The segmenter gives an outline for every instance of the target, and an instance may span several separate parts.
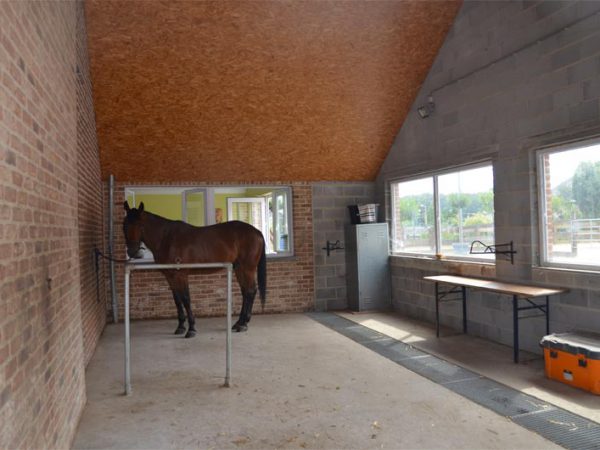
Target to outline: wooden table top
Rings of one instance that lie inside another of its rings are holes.
[[[487,279],[472,278],[452,275],[441,275],[439,276],[427,276],[423,278],[427,280],[439,282],[482,289],[505,294],[516,295],[524,297],[532,297],[547,296],[566,292],[569,289],[561,288],[549,288],[536,286],[508,283],[495,280]]]

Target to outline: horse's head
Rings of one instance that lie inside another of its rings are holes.
[[[123,223],[123,229],[127,247],[127,253],[130,258],[143,258],[143,253],[141,247],[141,243],[143,240],[143,227],[144,223],[143,218],[144,206],[143,202],[140,203],[139,208],[130,208],[127,201],[124,201],[124,207],[126,214]]]

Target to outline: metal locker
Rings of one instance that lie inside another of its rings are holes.
[[[388,245],[388,223],[374,223],[368,224],[350,225],[346,227],[346,270],[348,305],[350,309],[358,311],[382,309],[390,309],[391,305]]]

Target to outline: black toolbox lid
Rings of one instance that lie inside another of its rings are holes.
[[[556,333],[543,337],[540,343],[541,347],[563,351],[576,355],[581,354],[589,359],[600,360],[600,334],[596,333],[577,331],[579,332]]]

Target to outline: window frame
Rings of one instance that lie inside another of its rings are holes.
[[[258,229],[265,237],[265,232],[268,233],[267,212],[268,205],[265,197],[227,197],[227,213],[228,217],[232,217],[234,215],[233,212],[234,204],[239,203],[255,203],[260,205],[261,213],[261,220],[263,225],[263,229]],[[268,239],[264,238],[267,244],[267,253],[269,250]]]
[[[594,272],[600,272],[600,264],[596,265],[582,264],[551,261],[549,259],[547,244],[548,233],[547,228],[546,199],[545,170],[543,158],[546,155],[554,153],[560,153],[596,145],[600,145],[600,137],[563,144],[549,146],[538,149],[535,154],[537,183],[536,184],[538,192],[537,198],[538,204],[537,212],[538,214],[538,245],[539,249],[538,254],[538,265],[542,268],[562,269],[567,270]]]
[[[494,168],[492,160],[484,160],[473,163],[434,171],[422,173],[405,177],[390,179],[389,184],[392,211],[391,218],[391,255],[397,257],[415,257],[434,260],[437,260],[440,253],[442,238],[440,206],[439,187],[438,177],[445,175],[463,171],[486,167]],[[435,251],[433,255],[424,253],[412,252],[405,252],[394,250],[394,243],[396,239],[395,209],[397,199],[393,192],[393,185],[399,183],[425,179],[432,178],[433,182],[434,232]],[[451,260],[469,263],[484,264],[496,264],[496,259],[488,259],[480,257],[474,257],[455,255],[443,255],[443,259],[447,261]],[[494,232],[496,227],[494,216]]]
[[[277,193],[286,195],[286,214],[288,229],[288,240],[289,250],[285,251],[274,251],[266,254],[268,259],[280,259],[294,257],[295,255],[293,232],[293,190],[291,185],[272,185],[250,184],[237,185],[233,184],[225,184],[223,185],[127,185],[122,189],[126,200],[131,195],[136,206],[136,191],[145,193],[154,194],[170,193],[179,195],[182,207],[182,221],[186,221],[186,193],[201,192],[205,192],[205,226],[214,225],[216,222],[214,214],[215,206],[215,195],[224,190],[231,189],[232,193],[232,197],[240,197],[239,192],[234,192],[243,189],[263,189],[266,191],[270,191],[273,196]],[[154,261],[154,259],[146,256],[138,261],[145,262]],[[265,236],[265,240],[268,241],[268,236]],[[274,227],[274,224],[269,225]]]
[[[435,217],[434,216],[435,238],[435,243],[436,249],[439,248],[438,243],[438,235],[437,231],[438,225],[438,219],[439,203],[436,197],[436,181],[432,174],[422,174],[403,178],[390,180],[389,185],[390,185],[391,201],[392,214],[391,221],[391,237],[392,241],[391,246],[391,255],[396,256],[421,257],[434,259],[436,254],[434,251],[433,255],[415,252],[406,252],[394,251],[394,243],[396,240],[396,230],[395,215],[397,198],[394,194],[392,185],[394,184],[432,178],[434,211]]]

